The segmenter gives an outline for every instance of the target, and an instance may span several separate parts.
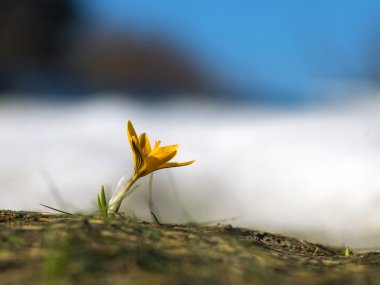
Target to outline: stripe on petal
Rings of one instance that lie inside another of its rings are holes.
[[[134,159],[134,171],[135,175],[141,168],[144,162],[144,158],[138,145],[138,141],[136,137],[132,137],[132,151]]]

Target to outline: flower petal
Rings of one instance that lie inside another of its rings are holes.
[[[157,159],[162,163],[160,164],[167,162],[175,156],[178,150],[178,145],[170,145],[172,146],[161,147],[157,147],[150,152],[147,158],[149,157],[153,157]]]
[[[140,150],[141,148],[142,153],[144,156],[145,157],[150,153],[152,149],[151,148],[150,142],[148,137],[146,133],[144,133],[140,135],[139,140]]]
[[[135,137],[137,138],[137,135],[133,126],[130,120],[129,120],[127,124],[127,131],[128,139],[131,145],[132,148],[132,138]]]
[[[178,145],[171,145],[173,146],[161,147],[155,148],[154,150],[149,153],[147,157],[145,157],[144,164],[139,173],[143,176],[156,170],[163,164],[167,162],[173,158],[176,154],[177,153]]]
[[[170,168],[175,167],[179,167],[189,165],[195,162],[195,160],[191,160],[193,161],[181,162],[170,162],[162,164],[158,169]]]

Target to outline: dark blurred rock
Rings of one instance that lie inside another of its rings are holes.
[[[76,19],[72,1],[70,0],[1,0],[0,6],[0,88],[10,84],[13,76],[17,76],[18,72],[22,72],[32,66],[37,66],[55,64],[59,59],[65,50],[68,39],[69,33],[67,29]]]
[[[31,60],[43,60],[56,57],[59,53],[66,41],[64,35],[65,29],[74,18],[74,11],[70,0],[4,0],[0,2],[0,38],[3,45],[0,45],[1,59],[6,60],[26,61]]]
[[[211,81],[208,74],[191,58],[177,49],[169,41],[155,40],[145,40],[131,34],[118,35],[104,36],[85,39],[77,49],[73,50],[67,61],[68,67],[88,85],[98,89],[117,89],[134,91],[138,93],[148,94],[188,92],[208,92],[217,87]]]
[[[97,27],[87,25],[77,12],[75,1],[67,0],[1,0],[0,8],[0,91],[11,90],[25,92],[53,94],[58,93],[72,94],[108,90],[113,90],[152,95],[175,93],[200,94],[220,93],[223,89],[213,73],[205,70],[203,65],[198,63],[170,41],[154,36],[144,38],[135,33],[100,33]]]

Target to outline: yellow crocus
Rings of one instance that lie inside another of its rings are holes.
[[[112,198],[109,204],[109,213],[113,214],[117,213],[123,199],[136,181],[140,178],[154,171],[161,169],[175,167],[185,166],[193,163],[195,160],[184,162],[169,162],[177,153],[178,149],[178,145],[173,145],[162,147],[160,145],[161,141],[156,141],[153,150],[148,137],[146,133],[142,133],[139,137],[136,132],[130,120],[127,125],[127,133],[129,142],[131,146],[134,163],[134,174],[128,181],[123,189]]]

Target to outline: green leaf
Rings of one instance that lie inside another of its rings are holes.
[[[102,207],[101,200],[99,194],[97,195],[98,207],[99,211],[103,210],[102,209]]]
[[[345,256],[347,257],[351,255],[352,254],[349,248],[350,247],[346,247],[345,252]]]
[[[97,199],[98,203],[99,213],[102,218],[107,219],[108,217],[108,207],[105,192],[104,185],[102,185],[101,188],[100,194],[97,195]]]
[[[101,199],[102,205],[103,207],[107,207],[107,203],[105,194],[104,185],[102,185],[101,188]]]

